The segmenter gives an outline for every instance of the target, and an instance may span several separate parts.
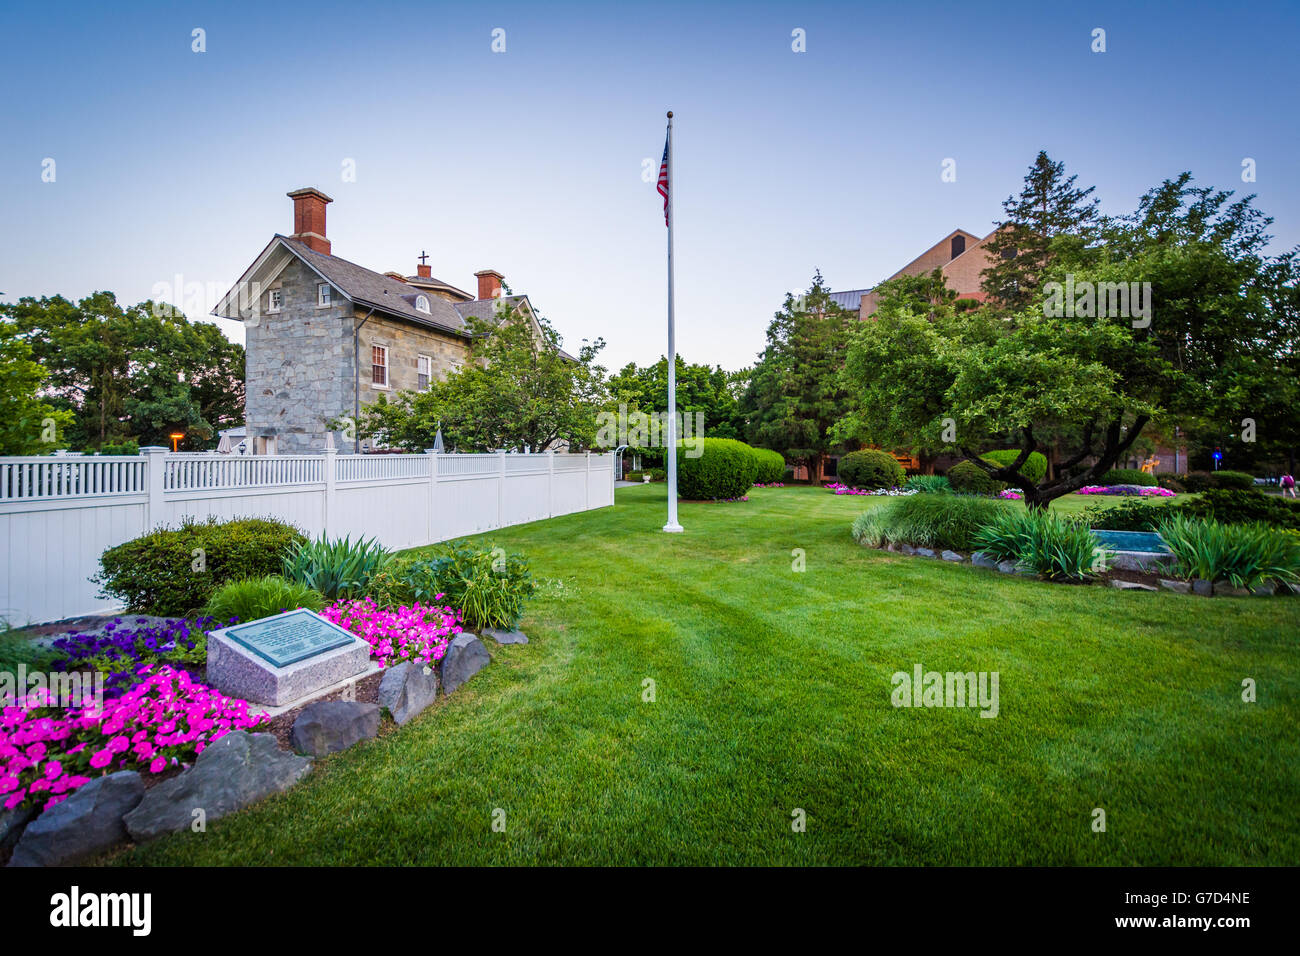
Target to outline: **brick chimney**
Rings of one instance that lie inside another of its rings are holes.
[[[287,195],[294,200],[294,232],[291,238],[301,241],[314,251],[326,255],[331,255],[331,245],[326,236],[326,205],[333,200],[314,186],[289,192]]]
[[[474,273],[478,280],[478,300],[499,298],[502,294],[503,276],[494,270],[488,269]]]

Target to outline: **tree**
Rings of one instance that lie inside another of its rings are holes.
[[[982,274],[982,288],[995,303],[1012,310],[1024,309],[1041,297],[1043,277],[1053,258],[1053,251],[1067,246],[1060,239],[1068,236],[1072,249],[1084,248],[1093,237],[1098,224],[1098,199],[1092,197],[1095,187],[1082,189],[1075,186],[1076,176],[1064,177],[1064,162],[1053,162],[1045,151],[1040,151],[1026,176],[1019,197],[1009,197],[1002,203],[1006,218],[996,224],[995,234],[985,247],[993,262]]]
[[[44,368],[32,359],[32,347],[11,321],[0,321],[0,455],[35,455],[47,453],[59,447],[64,431],[75,420],[72,412],[54,407],[37,397],[48,376]]]
[[[23,299],[1,307],[31,343],[34,358],[50,373],[44,388],[49,400],[76,413],[67,437],[74,448],[93,448],[134,438],[142,444],[167,444],[170,432],[186,430],[188,446],[213,446],[217,429],[242,423],[244,399],[244,349],[229,340],[212,323],[190,323],[182,313],[147,302],[123,308],[112,293],[98,291],[74,304],[61,296]]]
[[[1296,331],[1294,275],[1288,264],[1261,258],[1268,221],[1252,205],[1252,197],[1229,203],[1231,194],[1193,186],[1185,174],[1146,193],[1133,214],[1108,223],[1100,246],[1090,250],[1066,235],[1052,241],[1040,279],[1056,281],[1068,274],[1078,297],[1066,314],[1056,314],[1043,298],[1018,311],[994,307],[960,317],[943,309],[931,314],[906,303],[857,329],[850,344],[844,379],[857,401],[848,427],[864,430],[880,443],[955,450],[994,477],[1023,490],[1028,507],[1037,508],[1098,478],[1130,450],[1149,423],[1202,418],[1214,421],[1240,420],[1243,395],[1280,385],[1300,344]],[[1031,453],[1055,443],[1065,450],[1053,473],[1036,483],[1019,471]],[[1114,312],[1120,284],[1140,298],[1146,282],[1146,316]],[[979,453],[994,448],[1019,448],[1017,460],[1002,468],[983,460]],[[1101,289],[1113,290],[1103,310]]]
[[[841,445],[831,431],[845,413],[849,397],[839,377],[845,358],[851,315],[834,302],[819,270],[806,293],[799,296],[789,294],[767,329],[767,345],[751,373],[740,410],[748,419],[747,436],[751,444],[780,451],[788,460],[807,464],[814,482],[823,476],[825,457]]]
[[[563,442],[575,449],[591,447],[597,428],[597,415],[606,402],[605,369],[594,362],[605,341],[583,342],[576,359],[561,353],[559,336],[545,318],[536,315],[536,327],[525,313],[506,314],[505,305],[499,305],[496,322],[471,319],[467,324],[474,339],[469,362],[423,392],[400,391],[391,401],[382,396],[375,404],[363,407],[357,433],[386,445],[418,452],[431,447],[440,426],[447,446],[466,453],[525,448],[538,453]]]

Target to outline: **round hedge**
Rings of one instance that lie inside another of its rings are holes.
[[[1216,488],[1247,489],[1254,489],[1254,479],[1252,475],[1243,472],[1231,470],[1222,470],[1211,474],[1211,486]]]
[[[782,482],[786,468],[785,460],[779,452],[767,449],[753,449],[756,463],[755,483],[769,484]]]
[[[1149,487],[1156,487],[1159,479],[1153,474],[1144,472],[1139,469],[1112,469],[1103,474],[1099,482],[1103,485],[1128,484]]]
[[[679,446],[677,456],[678,471],[677,482],[678,497],[690,500],[734,499],[746,495],[752,486],[757,469],[755,450],[743,442],[730,439],[705,438],[700,441],[698,457],[689,457],[685,445]]]
[[[997,494],[1006,487],[1005,483],[994,479],[972,461],[962,461],[947,471],[947,477],[954,490],[962,494],[991,495]]]
[[[883,451],[872,449],[851,452],[839,459],[837,473],[840,481],[852,488],[865,489],[891,488],[900,486],[904,480],[904,470],[893,456]]]
[[[1041,452],[1032,452],[1019,470],[1022,475],[1031,482],[1037,484],[1045,477],[1047,470],[1047,459]],[[1014,463],[1021,453],[1019,449],[992,450],[980,456],[990,463],[1002,467],[1007,467]]]

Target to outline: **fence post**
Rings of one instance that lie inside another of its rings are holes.
[[[330,538],[336,514],[337,448],[325,448],[323,462],[325,487],[324,496],[323,537]]]
[[[555,481],[554,460],[554,450],[549,448],[546,453],[547,457],[548,471],[548,503],[547,514],[548,518],[554,517],[554,485]]]
[[[433,544],[437,539],[436,532],[437,510],[437,486],[439,479],[439,454],[436,448],[424,449],[429,458],[430,470],[429,516],[427,526],[427,544]]]
[[[499,481],[498,488],[498,519],[496,527],[500,528],[505,526],[504,520],[505,516],[506,478],[506,453],[504,449],[498,452]]]
[[[584,496],[585,506],[584,510],[590,510],[591,506],[590,501],[591,497],[590,492],[591,488],[590,484],[591,480],[591,453],[589,449],[586,452],[586,469],[584,486],[585,498]]]
[[[145,446],[139,450],[146,457],[147,471],[148,502],[146,514],[145,529],[146,533],[163,523],[164,513],[165,463],[167,448],[163,446]]]

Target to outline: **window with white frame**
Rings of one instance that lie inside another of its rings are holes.
[[[268,312],[276,313],[281,311],[283,300],[283,295],[282,290],[277,289],[269,290],[268,297]]]
[[[328,307],[331,303],[331,286],[327,283],[320,283],[318,286],[318,307]]]
[[[424,392],[429,386],[431,379],[431,357],[424,355],[417,356],[417,389]]]
[[[416,310],[430,315],[431,311],[429,301],[427,297],[421,295],[416,297],[415,302],[415,306]]]
[[[388,385],[388,351],[386,347],[380,346],[372,346],[372,386],[385,389]]]

